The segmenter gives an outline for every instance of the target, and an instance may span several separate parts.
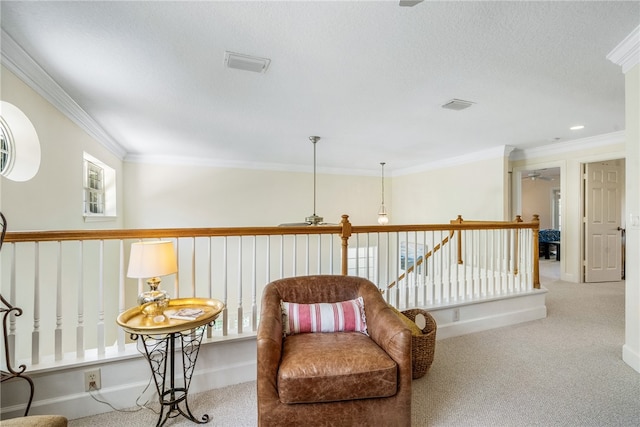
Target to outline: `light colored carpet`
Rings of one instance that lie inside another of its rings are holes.
[[[550,290],[547,297],[548,318],[474,334],[437,341],[434,362],[426,376],[413,382],[412,426],[640,426],[640,375],[621,360],[621,351],[624,340],[624,283],[573,284],[558,280],[557,264],[553,261],[541,261],[542,284]],[[256,426],[256,400],[255,381],[189,396],[190,405],[194,415],[210,414],[209,426]],[[158,416],[148,409],[133,413],[114,412],[70,421],[70,427],[101,426],[146,426],[155,424]],[[194,426],[191,422],[180,417],[167,421],[167,426]]]

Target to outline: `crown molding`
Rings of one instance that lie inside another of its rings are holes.
[[[1,63],[5,66],[30,87],[49,102],[112,153],[122,160],[126,154],[125,148],[115,140],[82,109],[55,81],[44,69],[19,46],[11,36],[2,29],[1,34]]]
[[[309,165],[304,166],[300,165],[238,161],[233,161],[217,160],[204,157],[183,157],[169,156],[147,155],[130,154],[125,157],[124,161],[128,163],[177,165],[180,166],[196,166],[235,169],[260,170],[279,172],[292,172],[313,173],[313,166]],[[347,168],[336,168],[317,166],[317,173],[333,175],[374,176],[378,176],[378,172],[370,170]]]
[[[625,142],[625,131],[619,131],[611,133],[564,142],[557,143],[529,149],[515,150],[512,155],[510,160],[516,161],[558,155],[582,150],[608,146]]]
[[[640,63],[640,26],[638,26],[606,56],[606,58],[617,65],[622,66],[622,72],[626,74],[629,70]]]
[[[476,162],[482,160],[508,157],[515,147],[507,145],[502,145],[476,152],[468,153],[463,155],[436,161],[395,171],[391,176],[400,176],[423,172],[450,167],[458,166]]]

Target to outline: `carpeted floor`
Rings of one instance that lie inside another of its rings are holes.
[[[426,376],[413,382],[412,426],[640,426],[640,375],[621,360],[621,351],[624,340],[624,282],[588,284],[565,283],[558,279],[557,264],[553,261],[541,261],[541,282],[549,291],[547,298],[548,318],[473,334],[437,341],[434,363]],[[256,402],[255,381],[189,396],[193,414],[199,417],[206,413],[211,416],[210,426],[256,426]],[[115,412],[69,421],[69,427],[100,426],[144,426],[156,424],[157,415],[148,409],[131,413]],[[182,417],[167,421],[168,426],[194,426]]]

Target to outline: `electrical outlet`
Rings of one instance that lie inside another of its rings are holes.
[[[460,320],[460,310],[457,308],[456,307],[453,311],[453,321],[456,322]]]
[[[101,389],[101,373],[99,368],[90,370],[84,372],[84,377],[85,391],[96,390]]]

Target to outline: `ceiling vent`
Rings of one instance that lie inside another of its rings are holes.
[[[248,71],[260,73],[265,73],[270,65],[271,60],[267,58],[264,58],[247,55],[226,51],[225,54],[225,63],[228,68],[238,69]]]
[[[424,0],[413,0],[415,1],[409,0],[400,0],[399,3],[400,6],[405,7],[412,7],[422,2]]]
[[[454,110],[459,111],[467,108],[474,104],[473,102],[461,100],[459,99],[453,99],[442,105],[442,108]]]

